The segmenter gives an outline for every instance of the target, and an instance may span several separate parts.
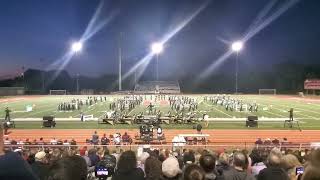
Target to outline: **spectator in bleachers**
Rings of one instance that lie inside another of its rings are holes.
[[[120,156],[115,173],[112,178],[112,180],[122,180],[126,179],[135,180],[144,180],[144,174],[142,170],[143,169],[137,168],[137,159],[135,153],[132,151],[124,151]]]
[[[86,163],[88,168],[91,167],[91,161],[89,157],[88,156],[88,152],[86,147],[82,147],[84,148],[80,149],[79,153],[81,157],[85,160]]]
[[[163,161],[162,166],[162,180],[179,180],[181,176],[181,172],[177,158],[173,157],[170,157]]]
[[[199,166],[195,164],[190,164],[192,165],[187,165],[185,169],[184,168],[183,176],[183,180],[205,180],[205,173],[202,168],[199,167]]]
[[[70,145],[74,145],[72,146],[77,145],[77,141],[76,143],[75,139],[73,139],[70,141]]]
[[[38,140],[38,145],[45,145],[46,144],[44,140],[43,141],[43,137],[40,137],[39,142]]]
[[[92,144],[97,145],[98,145],[99,141],[99,134],[98,136],[97,132],[96,130],[92,136],[92,139],[91,140]]]
[[[69,140],[64,140],[63,145],[66,146],[70,145],[71,144],[67,141]]]
[[[124,144],[129,144],[130,142],[130,137],[127,133],[126,131],[122,136],[122,140]]]
[[[217,176],[216,177],[215,170],[216,160],[215,156],[214,156],[211,154],[205,154],[201,156],[199,160],[200,167],[204,170],[205,174],[205,180],[215,180]]]
[[[271,145],[271,143],[272,143],[270,138],[268,138],[264,141],[264,145]]]
[[[257,176],[261,170],[266,168],[265,162],[267,157],[268,156],[264,153],[266,152],[262,152],[257,149],[253,149],[250,155],[250,156],[252,160],[251,171],[253,176]]]
[[[281,160],[280,164],[283,169],[288,171],[288,170],[298,167],[302,166],[301,165],[301,164],[295,155],[289,154],[285,155],[281,158]]]
[[[38,143],[36,139],[35,138],[32,142],[32,145],[38,145]]]
[[[26,145],[31,145],[31,143],[29,139],[30,138],[27,138],[24,143]]]
[[[3,150],[3,130],[1,126],[0,129],[0,179],[3,180],[22,180],[20,179],[27,180],[37,180],[37,178],[32,171],[31,168],[23,158],[17,153],[11,152],[5,153]]]
[[[249,162],[246,160],[247,158],[245,154],[241,152],[236,152],[233,154],[233,158],[232,163],[233,167],[228,171],[224,171],[223,174],[223,178],[226,180],[255,180],[255,178],[247,172],[247,168],[248,166],[247,162]]]
[[[217,174],[218,176],[222,176],[223,174],[224,173],[230,171],[231,171],[230,161],[229,159],[229,155],[226,153],[221,153],[219,156],[219,158],[216,166]]]
[[[194,151],[187,151],[189,152],[185,152],[183,156],[183,161],[184,165],[191,164],[195,163],[195,156],[193,152]]]
[[[161,163],[156,157],[152,156],[151,156],[147,158],[145,162],[145,174],[146,180],[160,180],[161,174]]]
[[[55,145],[57,144],[57,141],[55,137],[54,137],[50,140],[50,144]]]
[[[272,139],[272,143],[275,145],[279,145],[280,143],[280,142],[276,137],[273,141]]]
[[[101,140],[101,145],[108,145],[110,142],[106,135],[107,134],[103,134],[103,138],[102,136],[101,138],[100,142]]]
[[[49,171],[48,162],[46,156],[47,156],[45,152],[43,151],[41,151],[35,154],[35,162],[31,164],[31,167],[35,175],[37,175],[38,178],[42,180],[43,179],[45,179]]]
[[[320,178],[320,170],[319,172],[320,167],[319,166],[309,165],[308,165],[304,172],[304,174],[302,176],[302,180],[319,180]]]
[[[91,162],[91,166],[95,166],[99,161],[100,159],[98,155],[97,154],[96,149],[90,149],[88,152],[88,157],[89,157]]]
[[[262,142],[261,138],[258,138],[256,142],[254,143],[257,145],[262,145],[263,144],[263,140]]]
[[[115,145],[121,145],[121,137],[120,133],[117,133],[113,135],[113,139],[114,137],[113,141]]]
[[[104,149],[104,155],[102,159],[103,159],[107,157],[111,157],[113,162],[115,162],[116,163],[117,161],[116,157],[114,155],[110,154],[110,153],[109,149]]]
[[[267,168],[264,169],[259,172],[257,179],[260,180],[267,180],[274,179],[289,180],[289,177],[286,172],[282,169],[280,165],[282,156],[280,151],[277,149],[273,149],[270,153],[267,160]]]
[[[87,178],[87,166],[85,161],[82,157],[76,155],[72,156],[64,157],[53,163],[50,167],[48,175],[48,179],[53,180],[86,180]]]
[[[10,145],[11,143],[11,142],[8,137],[6,139],[5,137],[4,144],[5,145]]]

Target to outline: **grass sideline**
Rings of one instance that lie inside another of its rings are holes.
[[[57,127],[51,129],[136,129],[138,130],[139,126],[140,125],[134,124],[133,125],[123,124],[112,125],[106,124],[99,124],[96,122],[90,121],[92,122],[57,122]],[[214,123],[209,123],[209,127],[205,127],[202,129],[246,129],[250,130],[265,129],[271,129],[288,130],[288,128],[283,128],[283,124],[281,123],[259,123],[259,127],[257,128],[251,128],[245,127],[245,123],[243,122],[228,123],[212,122]],[[41,129],[41,122],[17,122],[16,124],[16,128],[19,129]],[[193,129],[195,124],[171,124],[169,125],[163,124],[160,126],[164,129]],[[311,127],[304,127],[302,126],[303,129],[315,129]],[[298,130],[298,128],[294,126],[293,130]],[[52,128],[42,128],[44,129],[48,129],[49,130]]]

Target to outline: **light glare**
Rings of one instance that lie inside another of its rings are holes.
[[[163,50],[163,44],[161,43],[153,43],[151,47],[152,53],[155,54],[160,54]]]
[[[81,42],[76,42],[72,44],[72,51],[74,52],[78,52],[82,50],[82,46],[83,46]]]
[[[236,52],[239,52],[243,47],[243,43],[241,41],[237,41],[233,43],[231,47],[232,50]]]

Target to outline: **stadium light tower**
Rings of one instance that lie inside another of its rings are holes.
[[[80,42],[74,42],[71,47],[72,52],[77,53],[81,51],[83,46],[84,45]]]
[[[231,48],[233,52],[236,52],[236,63],[235,78],[235,93],[238,94],[238,55],[241,50],[242,50],[243,46],[243,42],[241,41],[236,41],[232,43]]]
[[[158,42],[156,42],[151,45],[151,49],[152,53],[156,55],[156,79],[158,82],[159,78],[159,61],[158,63],[159,59],[159,55],[163,50],[163,44]]]
[[[77,53],[81,51],[83,46],[83,45],[79,40],[78,42],[74,42],[71,47],[72,52],[76,54]],[[79,74],[77,74],[76,77],[76,89],[78,95],[79,93]]]

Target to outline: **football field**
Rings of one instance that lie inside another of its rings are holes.
[[[244,128],[244,119],[248,116],[254,115],[259,117],[259,119],[266,119],[271,121],[259,121],[259,128],[264,129],[283,129],[283,121],[289,117],[289,108],[294,108],[294,118],[299,121],[302,129],[320,129],[320,99],[316,98],[280,95],[230,95],[230,97],[240,100],[246,103],[256,103],[259,111],[255,112],[242,111],[242,112],[226,110],[224,106],[214,104],[204,100],[205,95],[177,95],[180,96],[188,96],[197,100],[198,106],[196,113],[197,118],[201,118],[204,113],[208,114],[214,120],[210,121],[209,128],[227,129]],[[53,115],[57,120],[58,124],[56,128],[65,129],[94,128],[136,128],[136,125],[113,125],[98,124],[96,119],[101,119],[110,111],[109,104],[118,98],[122,98],[122,95],[102,95],[98,97],[106,97],[106,101],[99,101],[92,105],[84,105],[80,110],[68,111],[58,111],[58,104],[65,102],[70,102],[74,99],[85,99],[89,96],[62,95],[58,96],[28,96],[0,97],[0,119],[4,119],[5,115],[5,108],[8,107],[11,111],[11,119],[17,122],[17,128],[40,128],[40,122],[43,116]],[[142,95],[144,100],[143,103],[132,110],[126,112],[130,115],[137,114],[140,112],[147,113],[147,106],[151,101],[155,106],[155,108],[165,114],[169,111],[171,111],[168,100],[159,100],[155,102],[150,95]],[[175,129],[192,128],[192,125],[173,124],[169,125],[164,125],[165,128]],[[94,121],[80,122],[80,112],[87,116],[93,117]]]

